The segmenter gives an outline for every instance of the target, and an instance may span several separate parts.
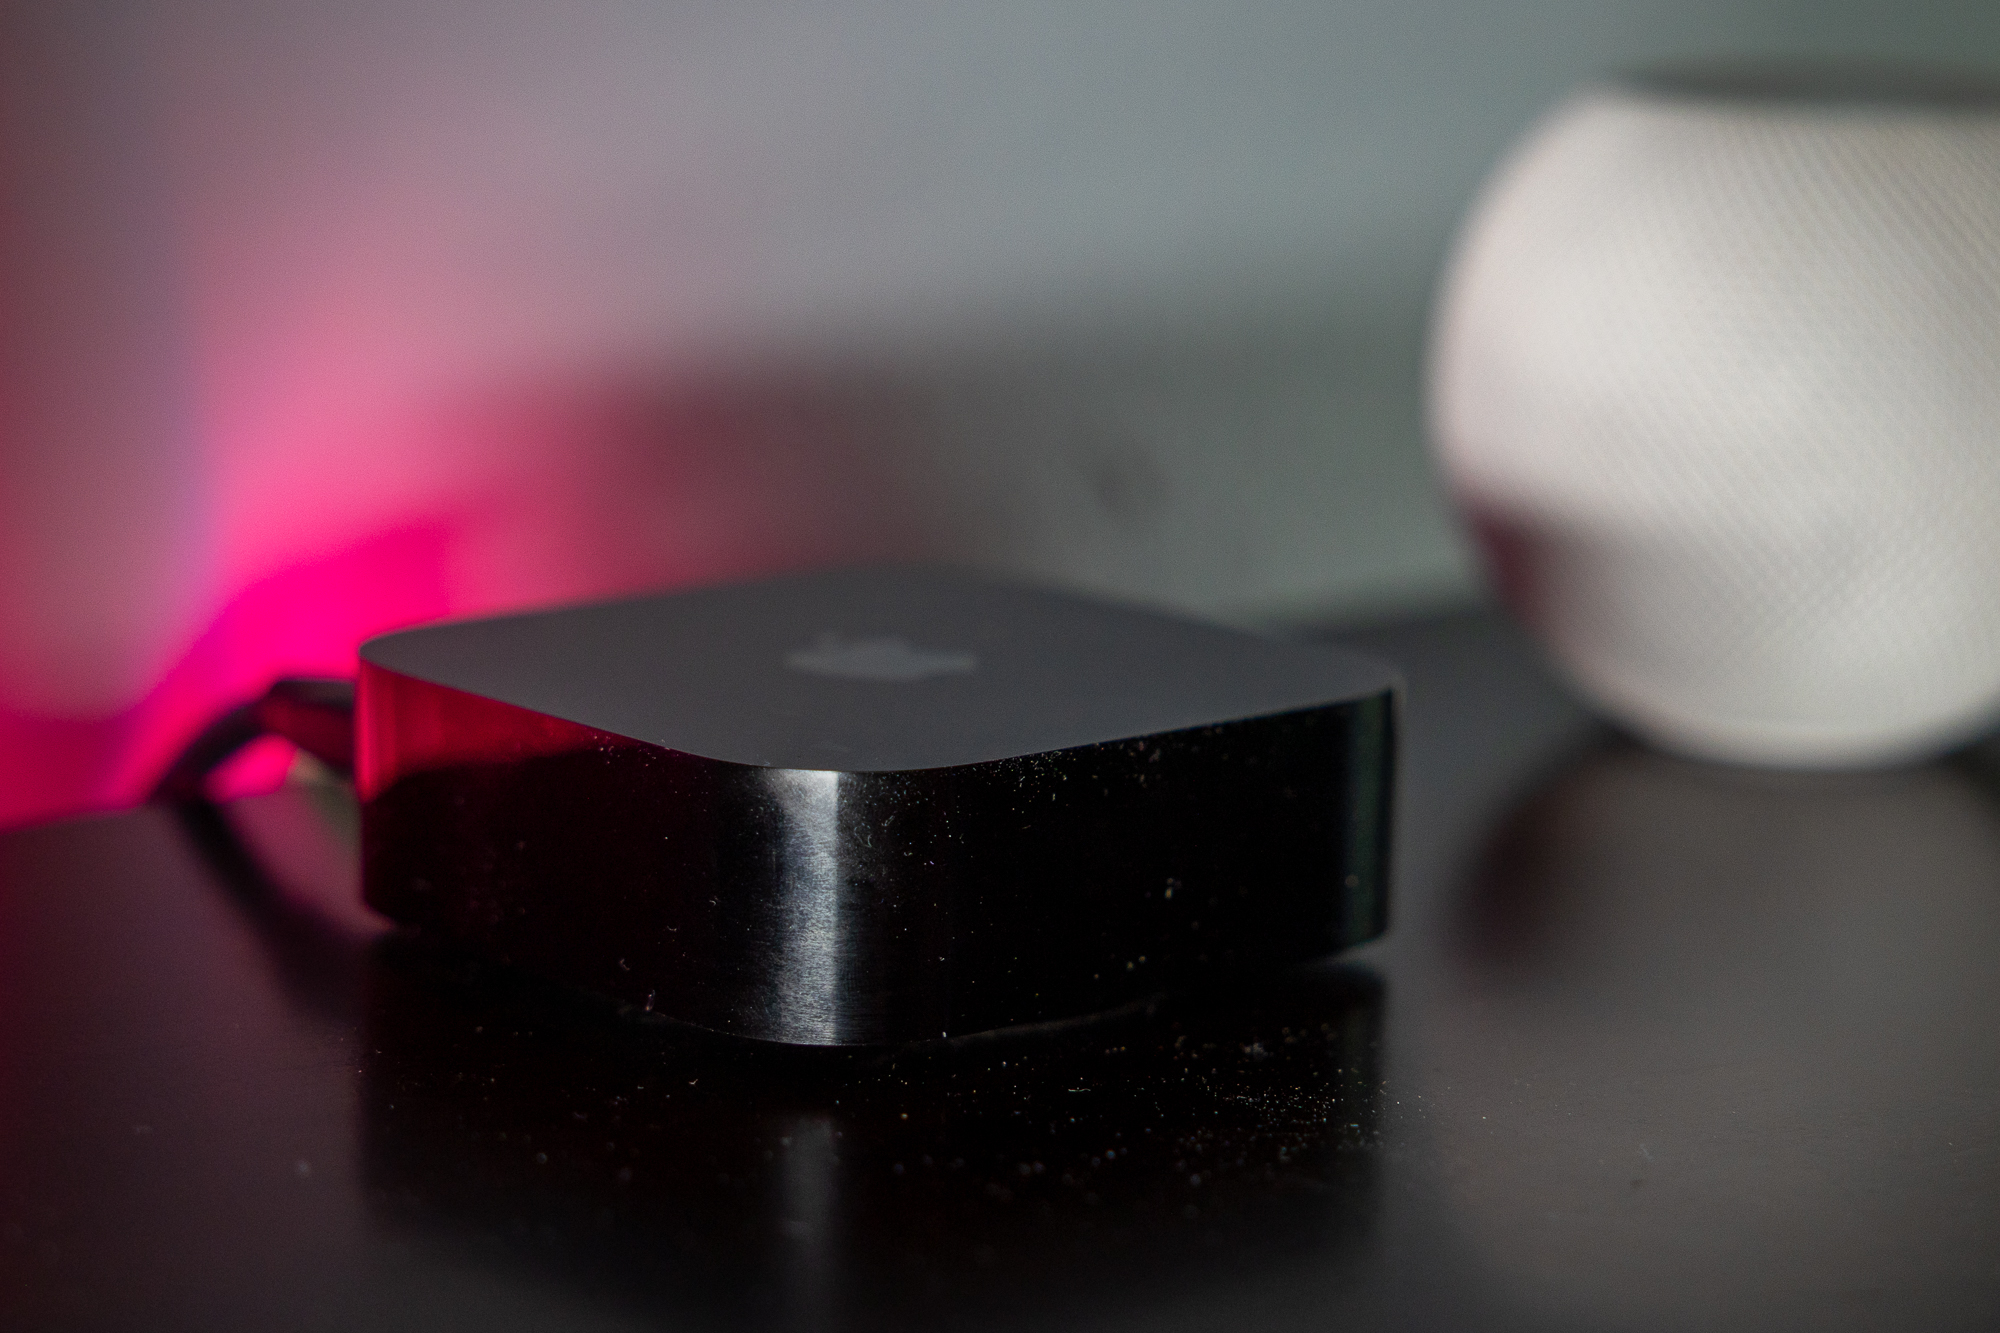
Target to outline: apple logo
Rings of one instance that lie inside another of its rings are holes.
[[[879,682],[908,682],[975,670],[979,660],[974,653],[953,650],[921,648],[896,635],[848,639],[831,632],[822,633],[811,647],[788,652],[784,661],[789,668],[816,675]]]

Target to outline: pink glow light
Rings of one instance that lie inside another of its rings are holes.
[[[288,675],[355,676],[360,641],[413,623],[609,597],[790,568],[909,552],[916,508],[869,459],[872,416],[845,417],[775,391],[690,398],[602,384],[488,398],[465,410],[410,417],[404,431],[362,440],[275,433],[285,444],[256,457],[211,459],[204,526],[217,536],[188,558],[212,561],[206,584],[225,590],[218,612],[184,600],[174,606],[187,646],[112,709],[37,707],[34,678],[9,676],[0,652],[0,827],[137,802],[187,741],[216,716]],[[88,619],[78,594],[47,598],[50,638],[70,634],[72,658],[94,652],[60,616]],[[276,780],[284,755],[270,751],[227,774],[237,792]],[[15,593],[49,565],[0,563],[0,599]],[[106,648],[136,662],[159,650],[136,632]],[[75,544],[120,536],[108,520],[69,539]]]
[[[443,524],[378,534],[322,559],[300,563],[249,585],[233,598],[179,662],[138,703],[109,717],[74,719],[46,718],[0,710],[0,751],[11,758],[0,770],[0,824],[20,823],[85,809],[113,807],[137,800],[185,742],[221,711],[257,694],[282,675],[353,676],[358,642],[374,633],[460,611],[449,594],[447,572],[453,533]],[[255,785],[273,776],[268,760],[263,770],[236,771],[237,786]]]

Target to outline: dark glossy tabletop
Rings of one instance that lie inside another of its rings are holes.
[[[9,1329],[834,1327],[1457,1328],[1998,1328],[2000,1319],[2000,767],[1978,753],[1921,769],[1843,777],[1764,776],[1660,758],[1615,741],[1564,700],[1511,630],[1473,616],[1343,636],[1397,660],[1410,678],[1396,923],[1389,938],[1336,965],[1043,1030],[878,1056],[794,1053],[645,1025],[381,933],[356,907],[339,802],[295,788],[229,811],[264,872],[161,810],[81,820],[0,835],[0,1326]]]

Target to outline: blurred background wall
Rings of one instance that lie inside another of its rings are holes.
[[[1556,98],[1594,72],[1645,60],[1726,56],[1884,56],[2000,69],[2000,7],[1989,0],[1232,0],[1020,0],[972,5],[806,2],[229,0],[0,3],[0,824],[132,799],[205,716],[286,671],[346,672],[360,636],[411,621],[852,559],[923,556],[1014,570],[1246,621],[1373,616],[1472,598],[1477,579],[1423,454],[1419,372],[1430,289],[1457,218],[1504,147]]]

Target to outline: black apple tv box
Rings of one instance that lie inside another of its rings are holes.
[[[1384,930],[1398,684],[1391,669],[1349,653],[1276,641],[1063,593],[937,570],[880,569],[828,573],[391,633],[363,646],[356,725],[365,897],[385,915],[541,975],[711,1030],[783,1043],[846,1046],[929,1040],[1107,1010],[1200,974],[1261,969],[1317,958]]]

